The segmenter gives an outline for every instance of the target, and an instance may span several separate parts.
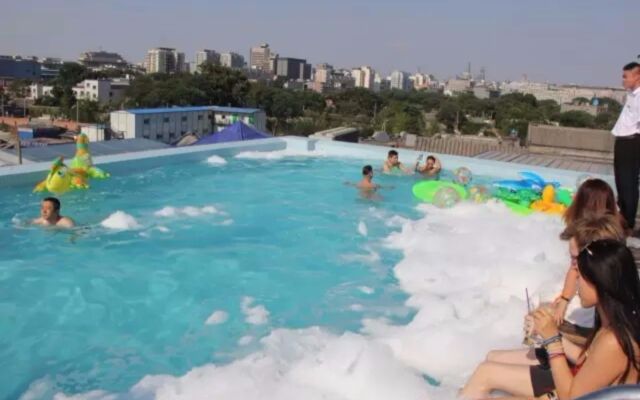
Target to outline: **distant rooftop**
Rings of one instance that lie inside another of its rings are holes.
[[[207,111],[211,110],[215,112],[239,113],[246,113],[248,114],[260,111],[259,109],[253,108],[227,107],[219,106],[191,106],[187,107],[176,107],[154,108],[150,108],[128,109],[124,111],[136,114],[152,114],[159,113],[182,112],[188,112]]]
[[[115,140],[92,142],[88,145],[92,156],[101,156],[135,152],[168,148],[172,146],[160,142],[142,138]],[[74,157],[76,149],[75,143],[63,144],[35,147],[28,147],[22,148],[22,157],[27,160],[34,162],[45,162],[52,161],[57,157],[62,156],[68,160]],[[4,149],[0,151],[8,154],[15,157],[17,153],[16,149]]]

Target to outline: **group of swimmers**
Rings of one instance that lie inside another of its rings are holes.
[[[613,191],[607,183],[599,179],[589,179],[581,185],[572,204],[564,215],[565,228],[559,238],[568,241],[570,260],[562,291],[550,305],[543,304],[525,316],[525,337],[531,347],[511,350],[495,350],[488,353],[486,360],[479,365],[459,394],[466,399],[488,398],[494,390],[519,398],[556,399],[573,399],[609,386],[624,384],[637,384],[640,380],[640,281],[633,255],[625,243],[630,232],[617,207]],[[565,321],[567,306],[577,294],[584,309],[594,308],[593,327],[580,327]]]
[[[382,172],[386,174],[392,174],[398,172],[406,174],[420,173],[423,177],[430,179],[438,179],[442,166],[439,160],[432,155],[428,156],[423,165],[421,162],[423,156],[420,155],[415,164],[413,170],[406,167],[403,163],[399,161],[399,154],[395,149],[388,152],[387,158],[384,162],[382,168]],[[382,188],[381,185],[373,183],[374,171],[372,165],[365,165],[362,170],[362,179],[356,186],[362,190],[376,190]]]

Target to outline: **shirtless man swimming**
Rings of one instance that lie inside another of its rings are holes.
[[[426,160],[424,165],[420,166],[420,158],[416,164],[416,170],[420,173],[427,177],[434,178],[438,178],[440,172],[442,168],[440,161],[433,156],[429,155]]]
[[[411,174],[412,172],[402,164],[399,160],[399,156],[397,150],[391,150],[388,152],[388,156],[383,165],[383,172],[388,174],[394,172],[394,170],[399,170],[407,174]]]
[[[32,223],[37,225],[46,226],[51,226],[63,228],[72,228],[76,225],[71,218],[62,216],[60,214],[61,205],[59,199],[52,197],[48,197],[41,201],[40,217],[33,220]]]
[[[362,172],[363,177],[360,182],[356,185],[359,189],[364,190],[377,190],[380,186],[380,185],[373,183],[373,169],[371,165],[367,165],[363,167]]]

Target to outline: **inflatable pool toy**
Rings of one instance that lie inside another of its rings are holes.
[[[533,213],[532,209],[528,207],[515,202],[513,202],[506,200],[501,200],[503,204],[505,204],[509,209],[517,214],[525,216]]]
[[[433,203],[434,197],[439,190],[446,187],[453,189],[458,195],[461,200],[464,200],[468,198],[468,194],[465,188],[462,186],[452,182],[431,180],[427,180],[416,183],[413,187],[412,191],[415,197],[421,200],[429,203]]]
[[[485,186],[479,185],[475,185],[468,189],[469,198],[473,201],[477,203],[484,203],[488,201],[491,196],[490,191]]]
[[[92,157],[91,157],[88,146],[89,140],[85,134],[81,134],[76,137],[76,152],[74,158],[70,160],[70,164],[69,165],[73,172],[78,175],[82,175],[89,178],[98,179],[104,179],[110,176],[109,174],[98,168],[93,165]]]
[[[435,192],[433,197],[432,204],[439,208],[450,208],[460,202],[461,198],[460,193],[453,188],[449,186],[443,186]]]
[[[531,189],[526,189],[512,190],[500,187],[496,187],[493,193],[493,196],[501,200],[512,203],[520,205],[528,208],[531,204],[533,202],[539,199],[540,195],[535,191]]]
[[[471,171],[468,168],[464,167],[458,167],[454,172],[455,179],[457,183],[464,186],[468,185],[471,181],[473,176]]]
[[[55,160],[46,179],[36,185],[33,192],[40,192],[46,190],[52,193],[59,195],[73,189],[89,189],[88,178],[101,179],[105,179],[111,175],[94,166],[88,147],[89,140],[85,134],[79,134],[76,139],[76,152],[74,157],[70,161],[69,166],[65,165],[63,157],[60,157]]]
[[[536,201],[531,204],[531,209],[537,211],[553,214],[563,214],[567,207],[563,204],[557,203],[555,201],[555,189],[552,185],[548,185],[543,188],[542,194],[542,198]]]
[[[562,204],[567,207],[569,207],[573,201],[574,195],[574,194],[570,189],[566,188],[559,188],[556,192],[556,201],[561,204]]]
[[[88,188],[88,184],[86,183],[86,179],[82,176],[74,174],[63,162],[63,157],[58,157],[53,163],[47,176],[46,179],[36,185],[33,191],[36,192],[41,192],[46,190],[57,195],[60,195],[72,189],[84,189]]]
[[[527,171],[523,171],[518,173],[522,179],[518,180],[502,180],[494,182],[494,186],[505,189],[516,191],[525,189],[540,192],[546,186],[551,185],[555,187],[559,187],[559,183],[555,182],[547,182],[537,174]]]

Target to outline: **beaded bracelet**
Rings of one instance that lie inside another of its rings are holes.
[[[561,338],[560,334],[558,334],[542,341],[541,346],[546,348],[549,344],[556,342],[560,342],[562,338]]]

